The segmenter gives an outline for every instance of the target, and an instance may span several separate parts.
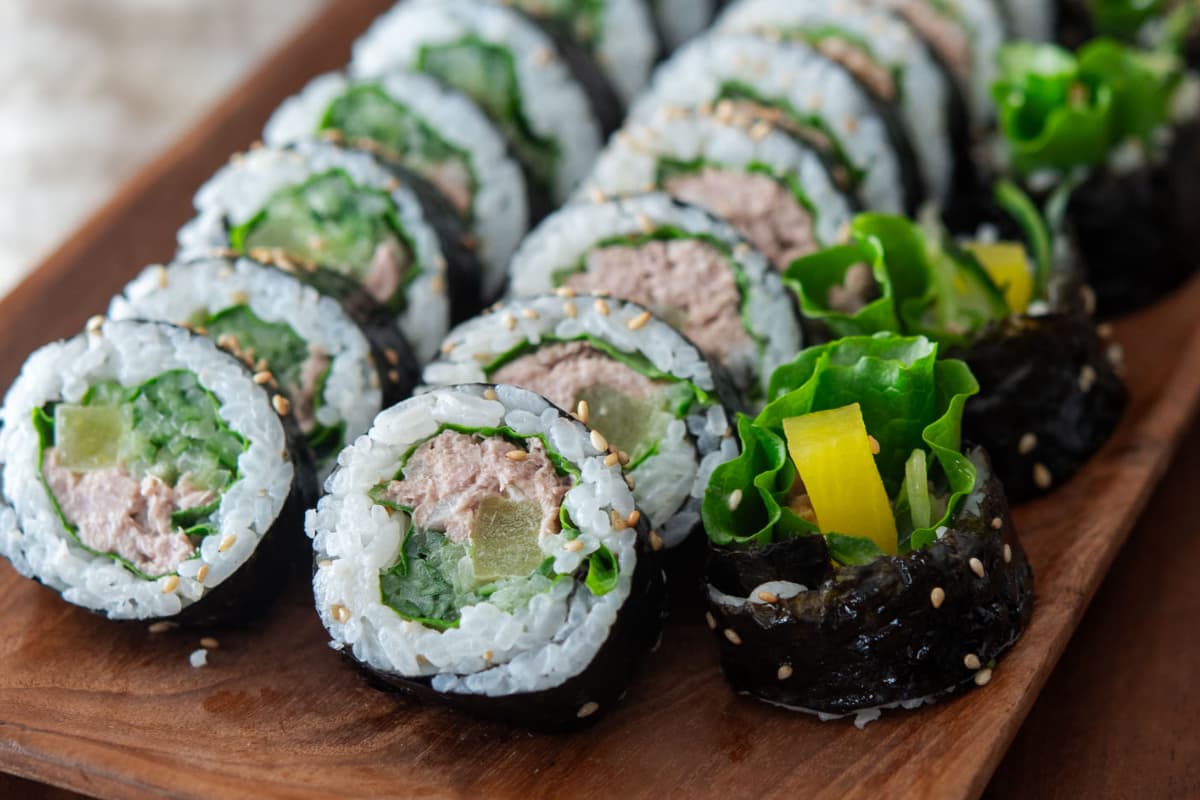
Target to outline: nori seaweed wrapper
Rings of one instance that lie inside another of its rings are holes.
[[[977,671],[964,664],[964,657],[973,653],[984,667],[993,663],[1017,641],[1032,613],[1032,571],[1013,529],[1003,488],[994,475],[982,480],[978,512],[959,511],[941,537],[926,547],[904,555],[878,558],[862,566],[842,567],[809,590],[771,604],[755,602],[730,603],[723,590],[744,592],[748,581],[713,584],[708,605],[717,631],[723,671],[735,689],[771,703],[829,714],[841,714],[946,694],[973,684]],[[763,574],[788,581],[819,572],[820,547],[823,537],[804,537],[782,545],[797,551],[785,557],[770,550],[741,552],[715,546],[710,554],[709,577],[719,577],[728,561],[742,562],[733,570],[753,581]],[[937,587],[945,597],[936,608],[930,598]],[[983,564],[983,578],[971,568],[972,558]],[[759,553],[764,557],[758,568],[748,566]],[[775,571],[789,564],[799,570]]]
[[[1097,334],[1091,319],[1081,313],[1056,313],[1043,316],[1022,316],[1005,319],[989,327],[981,337],[958,355],[969,364],[981,387],[980,395],[967,404],[964,416],[964,435],[988,448],[994,468],[1013,502],[1021,502],[1049,491],[1075,474],[1115,431],[1129,399],[1125,387],[1107,356],[1108,343]]]
[[[477,717],[549,733],[579,729],[593,724],[622,699],[643,656],[656,646],[661,637],[665,584],[659,560],[644,542],[648,526],[639,522],[638,562],[634,572],[631,590],[604,642],[592,660],[582,672],[549,689],[498,696],[438,692],[431,687],[432,677],[410,678],[376,670],[356,660],[348,650],[345,656],[364,672],[370,682],[381,688],[401,691],[423,702],[440,704]],[[597,709],[589,711],[591,703],[597,704]],[[582,579],[578,579],[577,586],[582,587]]]

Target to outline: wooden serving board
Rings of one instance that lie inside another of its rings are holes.
[[[1017,509],[1017,525],[1036,574],[1037,603],[1031,626],[988,686],[916,712],[893,712],[859,732],[848,721],[825,723],[736,696],[723,684],[711,635],[698,621],[670,623],[660,650],[648,659],[621,707],[586,733],[550,737],[484,723],[369,688],[327,642],[304,581],[297,581],[268,616],[251,629],[210,632],[221,641],[204,669],[192,669],[186,659],[203,633],[150,634],[144,625],[113,625],[70,605],[0,562],[0,770],[100,796],[549,796],[564,793],[589,797],[658,796],[676,793],[704,796],[977,797],[1024,719],[1193,417],[1200,392],[1200,287],[1199,278],[1162,303],[1116,325],[1115,339],[1124,346],[1134,401],[1117,435],[1079,476],[1048,499]],[[317,72],[344,64],[351,40],[389,3],[384,0],[352,0],[327,10],[0,303],[0,386],[8,386],[29,351],[48,340],[71,334],[145,263],[170,257],[175,230],[189,215],[193,190],[231,153],[252,141],[275,105]]]

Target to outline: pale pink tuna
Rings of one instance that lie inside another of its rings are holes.
[[[580,394],[589,387],[601,385],[635,399],[645,399],[667,386],[664,382],[652,380],[583,342],[551,344],[516,359],[497,370],[491,377],[495,382],[515,385],[540,394],[563,409],[573,410]]]

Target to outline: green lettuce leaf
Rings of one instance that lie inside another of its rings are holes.
[[[867,428],[880,444],[877,465],[890,496],[900,495],[912,451],[919,448],[930,454],[931,484],[940,485],[948,499],[944,509],[928,527],[913,530],[906,507],[897,509],[898,525],[911,533],[902,544],[902,553],[921,548],[935,539],[934,531],[954,515],[962,498],[974,488],[977,471],[961,451],[961,418],[966,399],[980,390],[968,367],[962,361],[937,359],[938,345],[925,338],[881,334],[871,337],[849,337],[803,351],[792,363],[780,367],[771,378],[768,404],[755,418],[739,415],[737,428],[742,447],[740,456],[716,468],[706,488],[702,509],[703,522],[713,544],[758,546],[820,531],[787,509],[788,496],[796,477],[788,455],[782,422],[788,418],[859,402]],[[833,558],[846,565],[875,557],[857,537],[842,535],[834,539],[826,535]]]

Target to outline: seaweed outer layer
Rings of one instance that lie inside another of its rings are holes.
[[[377,670],[357,660],[348,649],[343,654],[365,673],[370,682],[385,689],[399,690],[423,702],[441,704],[483,719],[493,720],[548,733],[573,730],[592,725],[623,698],[641,657],[660,642],[666,593],[664,578],[659,559],[644,542],[649,529],[644,521],[639,523],[638,558],[629,597],[621,608],[605,642],[584,670],[554,687],[540,691],[494,696],[435,691],[431,685],[432,677],[412,678]],[[582,580],[577,580],[577,590],[584,590]]]
[[[963,422],[964,436],[988,449],[994,469],[1012,502],[1019,503],[1050,491],[1076,473],[1115,431],[1129,400],[1126,389],[1108,356],[1109,344],[1099,336],[1089,316],[1079,312],[1064,312],[1038,316],[1009,317],[990,326],[978,340],[958,355],[966,361],[979,382],[982,391],[966,405]]]
[[[1033,603],[1032,572],[1014,531],[1003,487],[990,473],[968,500],[968,508],[978,499],[977,510],[959,512],[954,525],[930,546],[905,555],[879,558],[863,566],[841,568],[815,588],[771,604],[731,597],[709,584],[709,604],[726,677],[735,689],[771,703],[824,714],[841,715],[886,705],[920,703],[974,684],[979,668],[969,656],[974,655],[982,666],[990,665],[1013,645],[1029,620]],[[728,551],[712,548],[709,575]],[[971,454],[979,464],[982,450]],[[976,558],[984,574],[975,572]]]

